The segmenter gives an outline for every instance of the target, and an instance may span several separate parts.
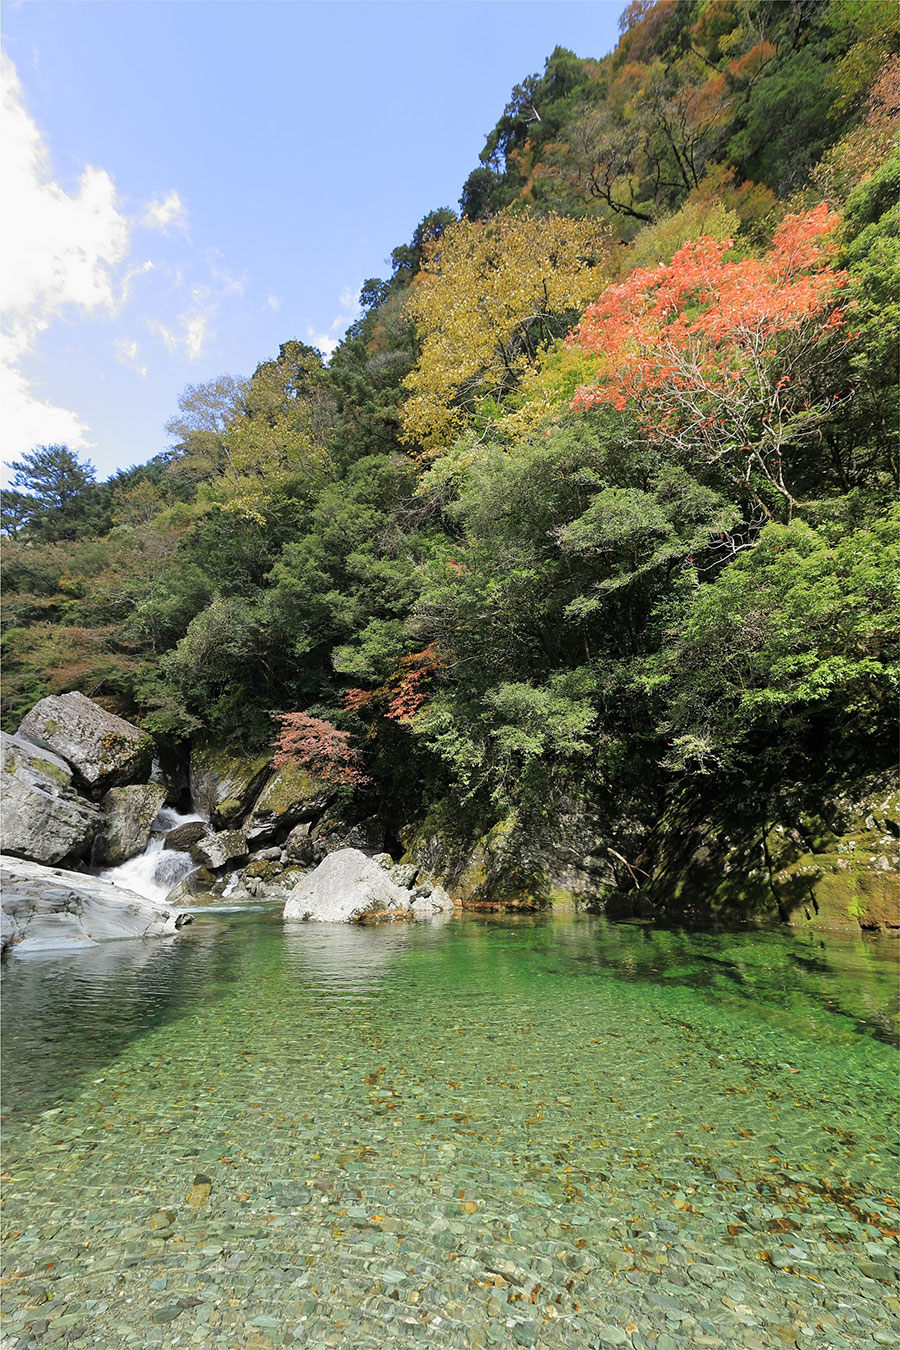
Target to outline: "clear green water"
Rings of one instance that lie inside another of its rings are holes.
[[[589,918],[471,919],[380,930],[283,925],[276,913],[202,916],[171,944],[115,944],[75,957],[9,962],[4,977],[4,1345],[388,1346],[420,1342],[451,1346],[828,1347],[893,1345],[897,1324],[896,945],[886,940],[665,931]]]

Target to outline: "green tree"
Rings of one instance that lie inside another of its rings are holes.
[[[14,525],[15,533],[24,529],[46,540],[75,538],[78,533],[90,528],[95,501],[96,471],[89,461],[82,462],[65,444],[38,445],[9,466],[15,471],[11,481],[12,493],[3,492],[4,528]]]

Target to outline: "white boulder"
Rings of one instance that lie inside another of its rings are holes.
[[[316,868],[301,879],[290,894],[284,910],[284,920],[341,923],[362,923],[414,918],[411,892],[396,885],[382,867],[371,858],[356,849],[342,849],[328,855]]]

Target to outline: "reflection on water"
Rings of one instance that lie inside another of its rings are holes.
[[[276,909],[227,915],[204,912],[172,943],[115,943],[78,954],[11,963],[3,980],[7,1295],[10,1335],[26,1335],[37,1279],[73,1340],[82,1314],[95,1341],[109,1347],[172,1341],[202,1346],[277,1343],[384,1347],[422,1339],[449,1346],[614,1344],[607,1330],[631,1325],[630,1343],[712,1344],[782,1346],[790,1328],[830,1328],[810,1345],[882,1344],[893,1315],[885,1302],[896,1256],[896,1054],[896,947],[889,941],[771,933],[695,933],[579,917],[476,918],[375,928],[283,924]],[[188,1203],[196,1174],[208,1178],[209,1196]]]
[[[375,994],[379,983],[409,946],[409,931],[405,925],[380,926],[374,929],[340,924],[291,924],[284,925],[283,948],[286,970],[295,969],[299,978],[315,985],[324,992]]]

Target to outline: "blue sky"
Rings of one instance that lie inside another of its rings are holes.
[[[169,442],[164,429],[184,386],[227,373],[245,376],[292,336],[329,350],[354,316],[359,286],[366,277],[388,275],[388,257],[430,208],[457,204],[460,189],[516,83],[542,67],[557,43],[583,56],[601,56],[615,44],[622,0],[368,0],[124,0],[6,1],[4,8],[3,263],[3,458],[13,460],[36,443],[67,442],[93,461],[101,477],[157,454]]]

